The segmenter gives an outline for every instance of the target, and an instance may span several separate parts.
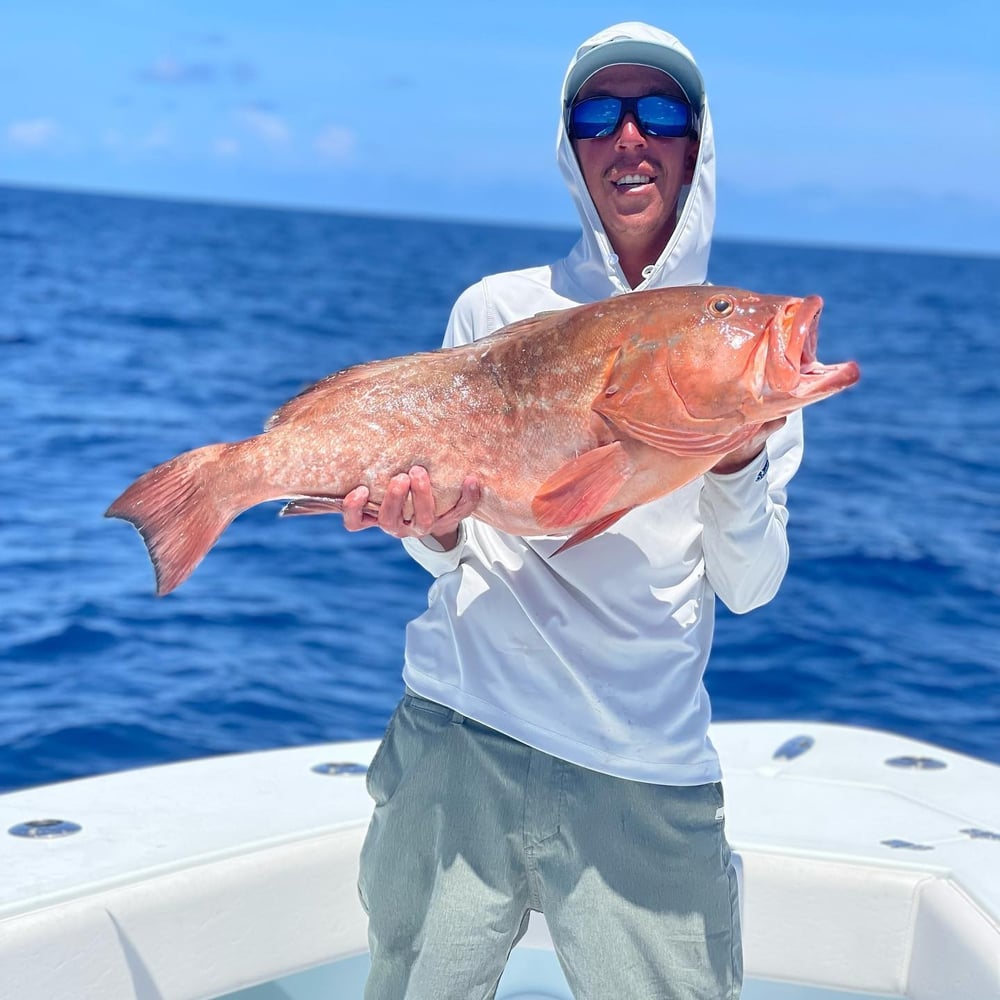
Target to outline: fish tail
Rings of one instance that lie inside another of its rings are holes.
[[[236,499],[240,491],[231,489],[219,459],[236,445],[214,444],[186,452],[152,469],[140,477],[112,503],[104,515],[126,520],[138,530],[145,543],[156,574],[156,595],[161,596],[172,591],[188,578],[234,518],[248,506]]]

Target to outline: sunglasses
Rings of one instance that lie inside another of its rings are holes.
[[[570,107],[569,124],[570,137],[578,139],[593,139],[611,136],[618,130],[627,113],[633,113],[639,129],[643,134],[658,137],[684,137],[694,133],[697,127],[697,118],[692,108],[684,99],[666,95],[655,94],[641,97],[625,98],[609,96],[598,96],[582,100]]]

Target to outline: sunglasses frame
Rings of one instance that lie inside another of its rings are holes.
[[[603,95],[597,94],[569,105],[567,111],[567,130],[570,137],[584,141],[596,139],[608,138],[616,134],[621,127],[626,115],[631,113],[641,134],[658,138],[681,138],[696,135],[698,130],[698,115],[692,105],[685,99],[673,94],[655,93],[632,97],[620,97],[616,95]],[[685,132],[672,135],[660,135],[645,125],[639,115],[638,102],[651,97],[665,99],[688,108],[688,126]],[[574,127],[573,114],[577,107],[596,100],[611,100],[618,101],[620,105],[617,122],[601,135],[591,136],[578,136]]]

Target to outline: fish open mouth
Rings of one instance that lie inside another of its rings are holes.
[[[797,338],[801,343],[799,366],[801,370],[816,362],[816,355],[818,339],[818,323],[823,304],[821,299],[817,296],[810,296],[802,300],[792,319]]]
[[[860,379],[860,370],[856,362],[852,361],[829,365],[814,360],[801,369],[799,383],[792,392],[793,396],[811,402],[849,387]]]
[[[792,329],[789,346],[798,341],[798,382],[792,392],[795,397],[806,399],[810,402],[839,391],[855,383],[861,377],[858,365],[853,361],[836,364],[824,364],[818,361],[817,354],[819,316],[824,302],[817,296],[809,296],[803,300],[789,319]],[[788,360],[792,361],[794,353],[789,351],[792,355]]]
[[[793,391],[800,379],[801,373],[816,363],[816,349],[818,337],[818,323],[823,303],[819,296],[810,296],[803,299],[794,298],[786,300],[771,319],[767,338],[766,383],[771,390],[783,393]]]
[[[823,300],[817,296],[808,296],[802,299],[791,299],[774,318],[770,351],[768,361],[768,381],[772,389],[783,391],[795,399],[812,402],[852,385],[861,376],[857,364],[852,361],[831,365],[818,362],[817,354],[819,318],[823,307]]]

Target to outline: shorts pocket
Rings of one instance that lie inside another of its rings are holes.
[[[403,699],[403,704],[407,710],[413,710],[426,716],[430,716],[445,722],[451,723],[455,715],[454,711],[446,706],[415,694],[408,690]]]
[[[382,773],[386,768],[386,758],[389,754],[389,746],[392,740],[400,710],[398,705],[387,725],[385,732],[372,758],[367,770],[365,778],[367,793],[378,804],[386,801],[391,793],[387,788],[387,784]],[[392,786],[397,782],[393,781]]]
[[[715,803],[717,809],[724,810],[725,801],[724,796],[723,786],[721,781],[711,783],[711,787],[714,795]]]

